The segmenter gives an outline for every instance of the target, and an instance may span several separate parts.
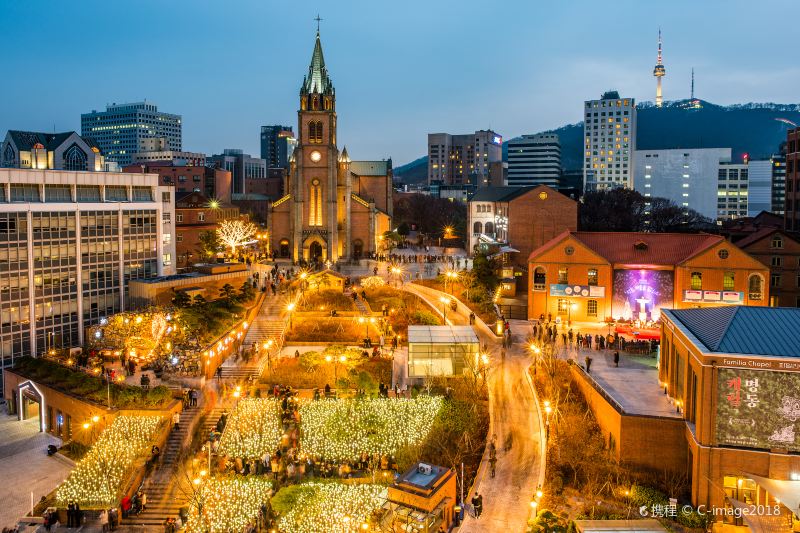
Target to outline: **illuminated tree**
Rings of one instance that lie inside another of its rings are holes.
[[[235,255],[237,247],[253,239],[257,232],[257,227],[253,224],[240,219],[233,219],[222,221],[216,231],[220,241],[231,249],[231,254]]]

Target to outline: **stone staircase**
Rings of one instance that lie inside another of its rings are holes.
[[[140,528],[144,531],[163,531],[163,522],[170,517],[176,517],[180,508],[186,504],[186,497],[181,494],[175,494],[173,482],[181,456],[181,452],[189,440],[189,429],[193,421],[200,413],[200,407],[187,407],[181,414],[181,421],[178,429],[171,432],[162,454],[162,461],[159,467],[145,482],[142,489],[147,497],[147,505],[145,511],[138,515],[133,515],[121,520],[121,525],[136,528]]]
[[[247,348],[255,344],[261,344],[269,340],[273,341],[272,353],[277,353],[282,346],[284,333],[287,321],[282,315],[283,311],[282,301],[277,297],[266,297],[257,315],[248,329],[242,346]],[[242,380],[260,376],[267,359],[252,360],[245,363],[237,361],[235,355],[228,358],[221,367],[221,378],[226,379]]]

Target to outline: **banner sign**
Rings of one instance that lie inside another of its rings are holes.
[[[578,285],[558,284],[550,284],[550,295],[558,297],[574,297],[597,298],[605,298],[605,287],[601,286]]]
[[[684,302],[695,302],[718,303],[722,302],[735,304],[744,302],[744,292],[729,291],[697,290],[684,290]]]

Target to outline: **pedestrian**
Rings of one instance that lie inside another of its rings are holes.
[[[619,351],[615,351],[613,356],[614,360],[615,367],[619,367],[619,363],[620,357]]]
[[[107,533],[109,525],[108,524],[108,515],[107,511],[104,509],[100,512],[99,517],[99,523],[101,527],[103,533]]]
[[[478,493],[476,492],[471,499],[471,503],[475,514],[475,518],[479,516],[478,511],[478,501],[479,503],[478,497]]]
[[[75,513],[74,508],[74,504],[71,500],[68,504],[67,509],[67,527],[70,528],[75,527],[74,515]]]
[[[483,496],[479,494],[477,497],[478,502],[476,510],[476,516],[479,517],[481,516],[483,508]]]
[[[491,478],[494,478],[496,473],[496,464],[497,460],[496,456],[491,456],[489,460],[490,468],[490,472]]]
[[[172,418],[173,425],[173,429],[177,431],[179,430],[180,418],[180,413],[178,412],[174,412]]]
[[[589,373],[590,371],[590,367],[592,362],[592,358],[591,357],[587,355],[585,358],[585,362],[586,372]]]
[[[142,492],[140,492],[140,499],[139,497],[141,504],[141,511],[145,511],[146,509],[147,501],[147,497],[146,493]]]

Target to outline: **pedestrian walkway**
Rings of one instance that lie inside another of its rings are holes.
[[[261,307],[252,324],[249,325],[245,338],[242,344],[243,350],[255,345],[262,346],[267,341],[272,340],[274,345],[270,347],[273,353],[282,346],[287,320],[283,315],[284,311],[283,302],[279,296],[267,296],[262,303]],[[221,365],[221,377],[225,379],[243,380],[259,376],[262,372],[266,357],[254,358],[247,362],[239,361],[238,354],[234,353]],[[264,354],[261,350],[259,353]]]
[[[121,520],[121,526],[137,526],[147,531],[162,531],[165,519],[178,516],[179,509],[186,504],[186,496],[175,489],[175,480],[183,450],[189,442],[189,431],[195,419],[199,416],[200,408],[196,406],[185,408],[181,415],[179,427],[172,430],[162,453],[162,459],[159,466],[144,483],[142,489],[147,497],[146,509],[138,515],[130,516]]]

